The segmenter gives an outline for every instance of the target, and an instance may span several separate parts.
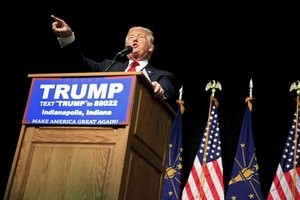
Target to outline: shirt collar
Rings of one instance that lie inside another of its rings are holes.
[[[145,60],[138,61],[139,65],[140,66],[136,68],[139,69],[143,68],[148,64],[148,60],[147,59]],[[129,62],[128,66],[130,66],[133,61],[134,60],[129,60]]]

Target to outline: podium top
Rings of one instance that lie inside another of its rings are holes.
[[[134,75],[138,76],[139,79],[143,81],[147,88],[148,87],[151,91],[152,89],[152,85],[151,83],[143,73],[139,71],[135,72],[83,72],[65,73],[48,73],[32,74],[28,74],[28,77],[31,78],[45,78],[68,77],[98,77],[121,76],[127,76]]]
[[[100,76],[120,76],[137,75],[143,75],[143,73],[141,72],[77,72],[73,73],[46,73],[34,74],[30,74],[27,76],[31,78],[42,77],[79,77]]]

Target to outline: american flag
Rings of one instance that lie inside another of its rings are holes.
[[[256,157],[256,153],[253,136],[252,121],[252,108],[251,99],[249,98],[247,102],[248,106],[246,107],[242,124],[238,143],[232,171],[231,178],[229,182],[227,191],[226,195],[226,199],[230,200],[247,199],[254,199],[263,200],[264,198],[263,194],[261,190],[261,185],[259,179],[259,169]]]
[[[218,116],[215,98],[211,98],[211,102],[209,112],[209,118],[207,126],[205,130],[196,156],[186,184],[183,190],[182,195],[182,200],[222,200],[224,199],[223,167],[222,163],[221,150],[221,145],[219,127]]]
[[[294,119],[287,138],[280,163],[279,164],[274,178],[268,195],[268,200],[300,200],[300,119],[299,115],[300,113],[299,102],[297,105],[297,110],[294,115]]]

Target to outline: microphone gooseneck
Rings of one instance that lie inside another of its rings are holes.
[[[117,58],[120,58],[132,52],[133,50],[132,46],[128,45],[129,46],[125,46],[123,50],[119,51],[114,57],[111,64],[103,71],[106,72],[113,66],[113,65],[117,63]]]

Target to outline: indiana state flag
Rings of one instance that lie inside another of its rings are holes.
[[[245,111],[239,139],[235,157],[230,181],[229,182],[228,188],[226,196],[226,200],[237,200],[241,199],[262,200],[264,199],[261,189],[259,178],[259,168],[257,162],[253,137],[252,120],[252,105],[250,101],[252,99],[248,99],[248,105]]]
[[[182,115],[180,107],[183,105],[178,105],[177,114],[173,122],[171,129],[169,148],[169,153],[166,162],[166,170],[164,178],[163,196],[162,199],[165,200],[179,200],[181,197],[181,180],[182,172],[181,174],[182,168],[182,150],[183,152],[182,145]]]

